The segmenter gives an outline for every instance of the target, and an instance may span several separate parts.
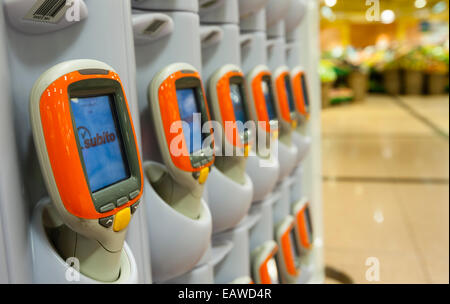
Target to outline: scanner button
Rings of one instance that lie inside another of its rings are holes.
[[[113,230],[116,232],[118,232],[126,228],[128,225],[130,221],[131,217],[131,213],[130,208],[124,208],[116,213],[114,221]]]
[[[130,207],[131,211],[131,214],[134,214],[136,211],[140,203],[140,201],[138,201]]]
[[[129,194],[129,199],[131,200],[135,198],[140,194],[140,190],[136,190],[132,192]]]
[[[273,139],[278,139],[278,134],[279,136],[278,131],[273,131],[272,135],[273,133],[272,137],[273,135]]]
[[[114,203],[109,203],[100,207],[100,212],[103,213],[113,210],[115,207]]]
[[[198,180],[198,181],[200,184],[204,184],[206,181],[208,177],[209,173],[209,167],[207,167],[202,169],[201,168],[200,174]]]
[[[99,220],[99,224],[106,228],[110,228],[112,225],[114,220],[114,216],[108,216],[110,217],[100,218]]]
[[[122,197],[118,199],[117,202],[117,206],[119,207],[125,204],[129,201],[128,198],[129,197]]]
[[[245,145],[244,148],[244,157],[248,157],[249,156],[250,146],[251,145]]]

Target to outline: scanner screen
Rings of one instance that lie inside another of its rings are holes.
[[[295,228],[293,228],[292,230],[291,228],[290,236],[291,248],[294,260],[298,259],[300,257],[300,253],[298,250],[297,244],[296,240],[297,240],[295,233]]]
[[[290,112],[295,112],[295,107],[293,94],[290,78],[287,74],[284,78],[285,88],[289,105],[289,108]]]
[[[306,108],[307,107],[309,107],[309,97],[308,90],[306,82],[306,79],[304,74],[302,74],[301,77],[301,82],[303,94],[303,96]]]
[[[244,125],[247,121],[247,119],[242,96],[242,91],[241,87],[237,84],[231,84],[230,87],[230,94],[233,105],[236,122],[240,122],[243,124],[238,124],[238,129],[239,133],[245,132],[244,131]]]
[[[276,119],[275,108],[274,110],[271,87],[269,80],[263,80],[262,83],[262,88],[265,99],[266,106],[268,114],[269,120],[274,120]]]
[[[308,232],[308,236],[311,243],[313,240],[313,232],[311,216],[310,211],[309,205],[305,208],[305,212],[304,214],[307,225]]]
[[[188,88],[186,89],[177,89],[176,91],[181,120],[184,122],[183,127],[183,132],[188,152],[191,154],[202,149],[203,140],[205,136],[204,137],[202,133],[202,129],[201,112],[198,103],[195,90],[197,88]]]
[[[81,150],[88,182],[90,186],[91,192],[95,192],[130,177],[129,167],[125,156],[122,138],[118,124],[117,115],[115,109],[113,95],[105,95],[92,97],[72,98],[70,103],[73,116],[78,133],[78,144]]]

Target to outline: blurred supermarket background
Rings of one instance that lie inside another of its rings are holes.
[[[322,83],[322,129],[325,229],[325,260],[333,277],[344,277],[358,283],[449,283],[449,26],[449,0],[320,0],[321,52],[320,75]],[[379,265],[379,276],[374,276],[370,268]]]
[[[324,84],[324,106],[348,101],[364,99],[367,92],[396,94],[442,94],[448,91],[449,41],[448,28],[448,1],[436,0],[380,0],[378,17],[375,12],[371,11],[372,5],[366,6],[365,0],[350,1],[346,0],[326,0],[321,7],[321,46],[322,50],[321,77]]]

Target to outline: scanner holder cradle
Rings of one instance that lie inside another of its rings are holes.
[[[251,277],[251,270],[250,259],[241,257],[250,257],[250,239],[249,230],[261,219],[261,214],[257,213],[246,216],[235,228],[216,234],[213,239],[213,244],[231,242],[233,245],[229,252],[222,260],[215,264],[214,271],[215,283],[222,284],[232,283],[241,278]]]
[[[210,243],[212,227],[211,215],[208,207],[205,201],[201,198],[201,207],[198,219],[192,219],[176,210],[160,197],[153,186],[148,181],[152,179],[148,177],[149,172],[156,171],[164,171],[168,174],[167,168],[158,162],[148,161],[144,163],[144,171],[147,176],[145,180],[145,201],[148,221],[148,230],[150,235],[152,270],[152,277],[155,282],[159,283],[167,281],[180,276],[191,270],[195,267],[207,250]]]
[[[250,207],[253,196],[253,186],[252,182],[247,174],[245,174],[245,183],[241,185],[228,177],[219,170],[213,167],[207,182],[207,191],[209,207],[212,215],[213,233],[221,232],[234,227],[245,217]]]
[[[77,270],[76,260],[70,260],[74,263],[71,268],[57,251],[54,246],[51,237],[51,231],[56,229],[62,225],[64,225],[55,213],[51,211],[52,203],[49,197],[42,199],[36,206],[33,212],[32,219],[32,223],[30,227],[30,240],[33,265],[33,283],[44,284],[68,284],[72,283],[91,284],[100,284],[105,282],[98,281],[84,275]],[[120,277],[112,284],[129,284],[138,283],[138,271],[135,259],[126,241],[122,249],[122,254],[120,260]]]

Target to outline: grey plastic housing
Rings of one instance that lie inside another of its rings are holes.
[[[240,17],[240,26],[241,32],[253,32],[258,31],[265,32],[266,30],[266,13],[264,8],[261,9],[253,12],[253,13],[243,16]]]
[[[216,168],[213,168],[207,182],[207,186],[208,204],[211,210],[213,227],[213,232],[216,233],[230,229],[237,225],[246,215],[252,202],[253,194],[253,184],[250,178],[245,174],[245,184],[240,184],[231,179]]]
[[[174,25],[172,19],[168,16],[164,14],[160,13],[154,13],[150,14],[134,14],[132,20],[133,24],[133,28],[134,40],[135,44],[144,44],[151,43],[163,37],[172,33]]]
[[[267,28],[269,28],[281,20],[284,19],[289,9],[291,0],[269,0],[265,8],[266,8],[266,20]]]
[[[198,0],[131,0],[131,4],[134,9],[138,9],[156,11],[187,11],[197,13],[198,11]]]
[[[285,31],[287,35],[297,28],[300,23],[302,22],[304,17],[306,13],[306,2],[309,0],[291,0],[289,8],[284,20],[285,22]]]
[[[258,215],[260,217],[259,221],[254,224],[249,230],[250,240],[250,253],[259,246],[265,242],[270,240],[274,240],[274,233],[273,210],[273,205],[280,197],[279,192],[272,191],[264,200],[252,204],[251,208],[249,212],[249,216],[254,216]]]
[[[71,284],[75,283],[84,284],[97,284],[106,282],[95,280],[80,273],[80,266],[76,260],[69,258],[65,260],[61,257],[60,253],[55,250],[54,244],[50,241],[49,232],[55,230],[61,226],[64,228],[64,224],[59,219],[57,215],[55,218],[51,200],[48,198],[43,198],[37,205],[33,212],[30,234],[30,249],[32,254],[33,266],[33,283],[42,284]],[[138,283],[138,268],[132,252],[125,242],[123,247],[119,254],[119,265],[120,273],[118,279],[107,283],[120,284],[134,284]],[[72,267],[69,267],[69,263],[74,263]],[[98,260],[96,261],[101,263],[104,261]]]
[[[201,200],[200,217],[194,220],[177,211],[170,206],[161,198],[150,184],[147,181],[144,186],[146,195],[144,204],[148,204],[147,215],[147,228],[150,234],[152,270],[152,275],[155,282],[159,283],[164,282],[179,276],[189,271],[195,267],[207,250],[210,242],[212,228],[211,217],[208,207],[205,201]],[[149,176],[154,172],[163,171],[167,172],[167,168],[163,165],[155,162],[148,161],[144,163],[144,170],[148,180],[153,178]]]
[[[279,223],[287,216],[291,213],[291,189],[293,178],[287,177],[280,182],[277,186],[276,190],[279,194],[278,200],[273,204],[273,221],[276,226]]]
[[[302,52],[301,44],[300,43],[296,41],[291,41],[293,42],[287,42],[285,48],[286,63],[292,71],[293,69],[299,68],[303,69],[300,64],[301,60]]]
[[[257,31],[256,32],[244,33],[244,35],[241,31],[241,67],[245,75],[248,75],[256,66],[261,65],[266,65],[267,61],[267,53],[266,49],[267,43],[266,36],[265,32]]]
[[[204,263],[183,274],[182,275],[169,280],[164,282],[164,284],[214,284],[214,279],[213,274],[212,265],[208,263]]]
[[[302,164],[301,164],[296,167],[291,176],[294,178],[294,183],[292,184],[291,191],[291,203],[293,204],[302,199],[303,196],[305,196],[303,185],[303,168]]]
[[[256,13],[263,9],[267,4],[270,0],[239,0],[239,13],[241,18],[244,18]]]
[[[60,30],[82,21],[88,17],[88,8],[84,0],[74,0],[67,2],[61,7],[57,1],[56,6],[50,7],[49,6],[45,7],[45,0],[4,0],[3,4],[8,23],[17,30],[29,34],[43,34]],[[39,11],[48,12],[48,15],[37,14]],[[44,10],[40,8],[44,6]]]
[[[17,172],[19,178],[14,187],[8,186],[9,196],[15,197],[15,204],[10,204],[3,215],[9,219],[2,223],[12,237],[7,242],[8,251],[11,250],[9,265],[14,270],[12,282],[27,283],[31,277],[31,258],[28,241],[29,217],[37,202],[43,197],[47,196],[32,140],[29,119],[29,93],[36,79],[49,68],[60,62],[73,59],[86,58],[102,61],[114,67],[121,78],[135,128],[137,139],[140,144],[140,130],[135,83],[136,79],[131,20],[131,8],[129,0],[97,0],[93,1],[85,1],[90,15],[81,22],[75,22],[66,28],[38,35],[26,34],[15,29],[7,22],[6,27],[6,36],[3,40],[7,49],[10,71],[12,99],[11,105],[13,110],[10,136],[2,138],[4,145],[12,148],[16,147],[18,151],[14,155],[3,152],[4,162],[18,167],[12,172]],[[139,266],[139,283],[151,283],[151,271],[147,230],[141,228],[145,222],[145,204],[141,204],[129,226],[127,240]],[[16,173],[10,173],[10,182],[14,180]],[[2,180],[0,189],[8,185]],[[114,35],[105,35],[105,33],[114,33]],[[108,13],[104,14],[106,6]]]
[[[267,44],[267,64],[273,74],[278,68],[286,65],[286,45],[284,36],[268,39]]]
[[[14,106],[11,92],[10,73],[6,50],[6,44],[0,43],[0,69],[3,75],[0,84],[0,124],[0,136],[3,161],[0,166],[0,221],[2,224],[0,226],[0,283],[31,283],[31,257],[28,244],[26,241],[28,233],[26,224],[29,217],[26,208],[26,202],[24,198],[17,151],[16,140],[14,136],[15,131],[14,122]],[[3,14],[3,8],[0,4],[0,41],[6,41],[5,32],[5,21]]]
[[[214,276],[213,272],[214,260],[213,253],[214,255],[214,249],[211,243],[208,246],[208,248],[198,262],[193,268],[186,272],[178,276],[163,282],[163,284],[214,284]]]
[[[142,152],[144,160],[149,161],[145,166],[150,167],[149,171],[163,171],[168,172],[167,168],[161,164],[163,160],[157,140],[157,133],[151,120],[152,114],[148,101],[149,85],[157,73],[175,62],[181,62],[191,65],[196,71],[201,71],[201,50],[199,17],[196,13],[197,9],[189,9],[185,6],[181,7],[183,1],[144,1],[140,6],[133,0],[133,7],[138,7],[143,9],[133,11],[133,18],[150,18],[156,14],[165,14],[173,23],[172,29],[163,36],[144,44],[137,42],[135,46],[139,108],[143,147]],[[146,213],[152,246],[151,253],[152,271],[155,282],[160,283],[189,277],[188,272],[207,263],[207,259],[202,259],[209,247],[212,227],[210,212],[204,200],[200,200],[201,216],[196,221],[169,206],[157,193],[147,178],[145,186],[151,211]],[[157,5],[166,5],[159,11],[150,11],[158,9]],[[194,4],[192,1],[186,1],[186,5]],[[199,2],[195,1],[196,8]],[[179,228],[174,230],[174,225]],[[202,269],[207,271],[208,267]],[[188,277],[179,278],[184,275]]]
[[[239,22],[238,4],[238,0],[215,0],[217,4],[211,4],[206,8],[202,8],[202,0],[200,0],[200,7],[199,11],[200,19],[202,24],[238,24]],[[209,3],[213,0],[205,0],[203,2]]]
[[[216,49],[218,48],[218,44],[223,40],[224,36],[224,32],[222,28],[218,26],[212,25],[202,25],[200,28],[200,35],[202,47],[202,51],[210,48],[213,47]]]
[[[213,239],[213,242],[221,242],[228,241],[234,244],[228,254],[218,263],[214,266],[214,282],[218,284],[224,284],[232,282],[243,277],[251,277],[251,273],[250,256],[250,242],[249,231],[260,219],[260,214],[254,214],[243,219],[241,223],[232,229],[216,234]]]

